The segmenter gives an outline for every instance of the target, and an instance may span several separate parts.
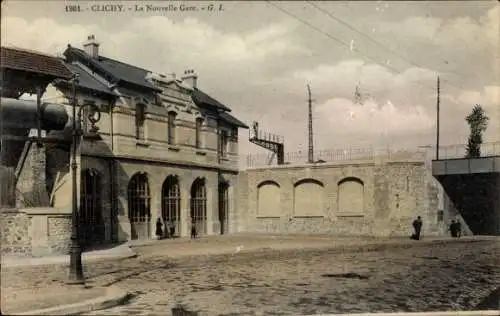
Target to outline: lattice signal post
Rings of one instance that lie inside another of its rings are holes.
[[[274,153],[277,157],[277,161],[278,165],[284,165],[284,137],[280,136],[270,133],[259,131],[259,127],[258,122],[253,122],[253,128],[249,130],[249,141]]]

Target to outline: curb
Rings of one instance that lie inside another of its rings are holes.
[[[64,305],[48,308],[29,311],[21,313],[17,313],[14,315],[76,315],[92,311],[106,309],[121,305],[129,299],[129,293],[116,287],[108,287],[106,290],[106,295],[93,299],[87,300],[82,302]]]
[[[54,265],[69,264],[70,258],[70,254],[53,257],[20,257],[2,258],[1,263],[2,268],[10,268],[35,266],[50,265]],[[127,253],[120,252],[104,254],[90,254],[82,253],[82,261],[84,264],[87,262],[105,261],[108,260],[121,260],[125,259],[134,258],[139,255],[129,247]]]

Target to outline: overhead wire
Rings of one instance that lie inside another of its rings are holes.
[[[351,48],[351,44],[339,39],[327,32],[313,25],[307,21],[288,11],[278,6],[270,1],[265,1],[283,13],[291,17],[304,24],[310,28],[324,35],[341,45],[346,47]],[[354,47],[350,50],[355,52],[375,63],[381,66],[381,67],[389,69],[398,74],[402,73],[401,71],[386,64],[382,63],[367,55],[362,53]],[[414,84],[416,83],[422,86],[430,89],[434,91],[437,89],[434,87],[424,84],[419,81],[416,82],[412,82],[409,84]]]
[[[422,68],[422,66],[409,59],[383,44],[376,40],[370,36],[360,31],[348,23],[334,15],[334,14],[311,1],[307,1],[305,2],[314,7],[325,14],[330,18],[345,26],[351,30],[362,36],[378,46],[383,49],[389,52],[407,62],[415,67]],[[464,89],[462,86],[458,87],[452,83],[445,79],[441,77],[441,81],[445,82],[454,87],[458,89]],[[440,58],[444,62],[448,62],[444,60]]]

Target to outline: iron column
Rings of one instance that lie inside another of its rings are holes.
[[[82,256],[82,251],[79,238],[78,225],[79,215],[78,217],[77,197],[78,199],[77,190],[77,163],[76,159],[77,143],[79,135],[77,124],[77,118],[76,109],[77,105],[76,90],[76,86],[78,78],[76,75],[72,80],[72,92],[73,96],[72,103],[72,115],[73,119],[72,126],[72,138],[71,161],[72,185],[72,226],[71,237],[70,260],[70,266],[69,275],[67,283],[76,285],[80,284],[84,284],[84,280],[81,254]]]

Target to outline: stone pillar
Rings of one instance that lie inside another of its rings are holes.
[[[48,245],[49,244],[48,239],[49,234],[48,229],[48,216],[44,215],[40,216],[32,216],[31,221],[30,234],[32,238],[32,255],[37,256],[41,256],[48,255],[50,252]]]
[[[207,197],[206,204],[207,213],[206,228],[206,234],[209,235],[213,235],[214,233],[214,218],[216,218],[214,213],[217,209],[217,207],[214,207],[214,202],[215,204],[217,200],[217,196],[214,195],[217,194],[217,186],[215,190],[214,190],[213,186],[209,184],[208,180],[206,183],[206,195],[207,193],[206,199]]]
[[[191,220],[190,215],[190,190],[186,185],[181,182],[180,189],[181,198],[180,205],[180,219],[181,223],[180,234],[181,237],[189,237],[190,235]]]
[[[156,222],[158,218],[161,218],[161,190],[159,190],[155,187],[153,185],[151,189],[152,194],[151,199],[151,204],[150,209],[151,213],[150,234],[150,238],[155,239],[157,239],[156,232]],[[162,224],[162,229],[166,229],[165,228]]]
[[[128,213],[128,202],[127,197],[126,186],[122,186],[120,180],[116,187],[116,195],[117,195],[115,208],[117,208],[116,213],[116,237],[118,242],[124,242],[131,239],[131,227],[129,218]]]

